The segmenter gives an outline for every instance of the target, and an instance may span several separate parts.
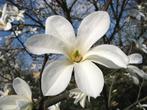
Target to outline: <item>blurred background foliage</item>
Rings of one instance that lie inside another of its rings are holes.
[[[31,86],[33,93],[33,97],[34,101],[38,102],[40,96],[38,86],[40,81],[38,81],[43,62],[43,56],[36,56],[29,53],[26,49],[24,43],[31,35],[39,33],[44,33],[45,26],[44,25],[46,18],[52,15],[60,15],[64,16],[71,22],[74,27],[75,31],[76,31],[81,21],[84,17],[90,13],[95,11],[102,10],[108,0],[0,0],[1,11],[4,4],[6,3],[10,6],[15,6],[20,10],[24,10],[24,16],[23,20],[12,22],[12,29],[8,31],[0,31],[0,90],[4,92],[6,88],[9,89],[9,94],[12,94],[14,92],[11,86],[12,80],[16,77],[20,77],[26,80]],[[118,46],[128,55],[132,53],[140,53],[143,57],[143,64],[136,65],[147,74],[147,0],[110,0],[109,8],[107,10],[110,15],[111,19],[111,25],[109,30],[106,34],[97,44],[113,44]],[[86,107],[82,108],[79,104],[75,105],[73,103],[73,99],[67,98],[67,96],[62,96],[64,97],[61,101],[61,110],[146,110],[143,104],[147,104],[147,82],[145,77],[139,77],[136,73],[131,73],[126,70],[111,70],[103,66],[99,65],[103,71],[105,78],[105,86],[101,96],[96,99],[91,98],[90,102],[86,101]],[[49,55],[48,63],[49,62],[58,58],[58,55]],[[76,86],[73,79],[69,85],[68,90]],[[51,99],[54,97],[50,97]]]

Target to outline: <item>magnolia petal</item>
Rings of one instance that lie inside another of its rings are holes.
[[[34,54],[37,54],[38,55],[52,53],[63,54],[66,49],[65,47],[66,47],[62,41],[57,38],[50,35],[44,34],[38,34],[40,35],[35,35],[31,37],[27,40],[26,44],[25,44],[28,50],[29,51]]]
[[[71,95],[82,93],[80,89],[79,88],[75,88],[70,90],[71,97],[73,96]]]
[[[10,96],[5,96],[1,98],[0,99],[0,110],[17,110],[17,104],[16,106],[17,101],[22,100],[27,101],[27,100],[20,96],[14,95]]]
[[[57,103],[56,104],[49,107],[48,106],[48,110],[60,110],[60,104],[61,102]]]
[[[75,99],[74,104],[80,103],[81,107],[85,108],[85,106],[87,95],[85,93],[81,92],[82,91],[78,88],[77,88],[70,90],[69,98],[70,97],[71,97]]]
[[[4,22],[6,21],[1,18],[0,19],[0,30],[6,30],[4,31],[10,30],[12,26],[11,23],[7,22]]]
[[[86,100],[87,96],[85,95],[83,95],[83,96],[79,103],[80,103],[81,107],[84,108],[85,108]]]
[[[0,30],[5,30],[6,31],[11,29],[12,27],[11,23],[8,21],[9,22],[6,21],[7,13],[7,2],[3,7],[2,14],[0,20]]]
[[[47,65],[44,70],[43,72],[41,81],[42,83],[41,82],[42,87],[42,91],[45,97],[46,96],[51,96],[56,95],[64,91],[68,85],[70,81],[72,73],[73,67],[68,61],[64,60],[60,61],[62,60],[57,60],[59,61],[52,62],[52,63]]]
[[[12,27],[11,23],[8,22],[4,28],[5,31],[10,30]]]
[[[28,84],[22,79],[17,77],[17,79],[16,77],[13,81],[13,87],[16,93],[21,96],[28,97],[26,98],[30,99],[31,102],[32,98],[32,93]]]
[[[0,109],[1,110],[18,110],[16,106],[14,105],[3,105],[5,106],[1,106]]]
[[[137,76],[133,76],[133,74],[131,77],[133,81],[134,84],[139,85],[139,78]]]
[[[86,60],[86,61],[79,63],[75,64],[75,69],[74,67],[75,74],[75,78],[77,85],[80,90],[86,94],[95,98],[100,95],[101,92],[103,88],[104,84],[104,80],[102,72],[95,64],[90,61]]]
[[[46,32],[45,33],[56,37],[61,40],[65,42],[69,45],[71,45],[71,41],[73,44],[74,38],[75,40],[75,35],[74,30],[70,22],[68,21],[63,17],[58,15],[55,15],[47,18],[45,26],[46,26],[46,30],[45,30]]]
[[[133,53],[135,54],[132,54],[128,56],[129,58],[129,64],[141,64],[143,60],[143,59],[142,55],[138,53]]]
[[[7,12],[7,4],[8,3],[4,4],[2,12],[1,19],[5,20],[5,19]]]
[[[86,58],[88,59],[95,62],[105,66],[109,68],[127,68],[127,66],[129,62],[129,60],[126,54],[119,48],[117,46],[104,44],[104,45],[97,46],[95,47],[91,50],[85,55],[85,60]]]
[[[82,49],[86,49],[87,50],[98,40],[106,33],[109,27],[110,23],[110,18],[107,12],[103,11],[96,11],[98,12],[93,12],[93,13],[89,15],[85,18],[84,19],[81,23],[81,25],[79,27],[77,35],[78,36],[79,44]]]
[[[32,110],[32,103],[30,102],[28,102],[24,100],[18,100],[20,101],[16,101],[17,109],[20,110]]]
[[[134,73],[141,77],[142,78],[147,80],[147,73],[146,73],[142,70],[137,67],[132,65],[128,65],[128,70],[130,73]]]

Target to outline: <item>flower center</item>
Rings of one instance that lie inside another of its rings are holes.
[[[70,57],[72,61],[72,62],[76,62],[77,63],[81,61],[83,57],[82,56],[79,51],[80,50],[75,50],[77,51],[72,52],[71,57]]]

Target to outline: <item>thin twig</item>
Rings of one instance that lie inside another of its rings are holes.
[[[14,30],[12,30],[14,34],[16,39],[17,39],[24,49],[28,54],[28,56],[29,54],[31,58],[32,56],[32,55],[26,48],[24,44],[19,38],[16,34]]]
[[[147,96],[145,96],[145,97],[137,101],[139,102],[136,102],[136,101],[124,109],[122,110],[130,110],[130,108],[131,108],[140,102],[140,103],[146,101],[147,100]]]
[[[78,0],[74,0],[70,7],[69,8],[70,12],[71,10]]]
[[[120,26],[120,21],[124,11],[125,5],[126,7],[127,0],[123,0],[122,2],[121,9],[119,10],[121,10],[119,14],[116,19],[116,23],[113,31],[109,39],[110,41],[111,42],[115,35],[117,31]]]
[[[137,97],[136,101],[137,103],[140,97],[141,91],[144,84],[144,80],[143,78],[141,84],[139,88]]]
[[[111,103],[111,96],[114,83],[115,79],[115,76],[113,76],[111,85],[109,90],[108,101],[108,106],[110,109]]]
[[[109,7],[110,3],[111,5],[112,0],[108,0],[104,6],[103,6],[102,10],[106,11]]]
[[[105,84],[102,92],[104,97],[104,98],[106,105],[105,103],[106,110],[110,110],[108,105],[108,101],[107,90],[106,86]]]
[[[69,92],[67,91],[61,94],[51,98],[50,96],[49,99],[45,101],[45,107],[48,107],[62,101],[68,99],[69,97]]]
[[[140,85],[137,97],[136,101],[124,109],[125,110],[130,110],[130,108],[131,108],[137,104],[146,100],[147,100],[147,96],[139,100],[142,88],[144,83],[144,79],[143,78],[141,85]]]

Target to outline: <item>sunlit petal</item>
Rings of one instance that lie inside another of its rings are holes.
[[[1,98],[0,99],[0,110],[17,110],[16,107],[17,109],[17,104],[16,106],[17,101],[22,100],[26,101],[27,103],[27,99],[24,99],[23,97],[15,95],[11,95],[13,96],[5,96]]]
[[[85,93],[81,92],[82,91],[78,88],[77,88],[70,90],[69,98],[70,97],[71,97],[75,99],[74,102],[74,104],[77,104],[79,102],[81,106],[81,107],[85,108],[85,106],[87,95]]]
[[[25,81],[20,78],[15,78],[13,81],[13,87],[15,91],[18,95],[26,97],[31,100],[32,96],[32,93],[29,86]]]
[[[20,110],[32,110],[32,103],[24,100],[18,100],[17,102],[16,100],[17,109]]]
[[[4,22],[6,21],[1,18],[0,19],[0,30],[5,30],[6,31],[11,29],[12,27],[11,23],[7,22]]]
[[[65,19],[64,17],[58,15],[54,15],[52,16],[47,18],[45,26],[46,27],[45,31],[46,31],[45,33],[56,37],[61,40],[65,42],[69,45],[73,44],[74,38],[75,40],[75,35],[74,30],[70,22]]]
[[[129,58],[129,63],[132,64],[141,64],[143,60],[143,59],[142,55],[138,53],[133,53],[135,54],[132,54],[128,56]]]
[[[104,80],[103,75],[101,71],[95,64],[90,61],[86,61],[79,63],[75,64],[75,69],[74,67],[75,73],[75,78],[77,85],[80,90],[88,95],[93,97],[95,98],[100,95],[101,92],[103,88],[104,84]]]
[[[11,23],[8,22],[4,28],[5,31],[6,29],[6,31],[11,29],[12,27]]]
[[[60,110],[60,103],[62,102],[59,102],[49,107],[48,106],[48,110]]]
[[[105,66],[109,68],[127,68],[127,66],[129,62],[128,56],[120,49],[116,46],[112,45],[105,45],[107,44],[98,46],[95,47],[86,54],[85,57],[86,58],[90,60]]]
[[[4,4],[1,17],[2,20],[5,20],[6,15],[7,13],[6,14],[7,10],[7,4],[8,3]]]
[[[86,100],[87,96],[85,95],[84,94],[81,100],[80,99],[80,104],[82,108],[85,108]]]
[[[71,78],[71,73],[72,75],[73,66],[67,61],[63,60],[61,61],[62,60],[53,62],[52,63],[47,65],[44,70],[43,73],[41,81],[42,83],[42,91],[45,96],[49,96],[56,95],[64,91],[68,85]]]
[[[107,12],[103,11],[99,11],[95,12],[89,15],[85,18],[84,19],[81,23],[80,27],[79,27],[77,35],[79,42],[78,46],[79,45],[81,45],[80,47],[85,50],[85,49],[87,50],[98,40],[106,33],[109,27],[110,23],[110,18]]]
[[[29,51],[34,54],[37,54],[38,55],[52,53],[61,54],[65,53],[65,52],[68,47],[66,46],[65,45],[62,41],[55,37],[45,34],[37,34],[39,35],[35,35],[31,37],[27,40],[26,44],[25,44],[28,50]]]

